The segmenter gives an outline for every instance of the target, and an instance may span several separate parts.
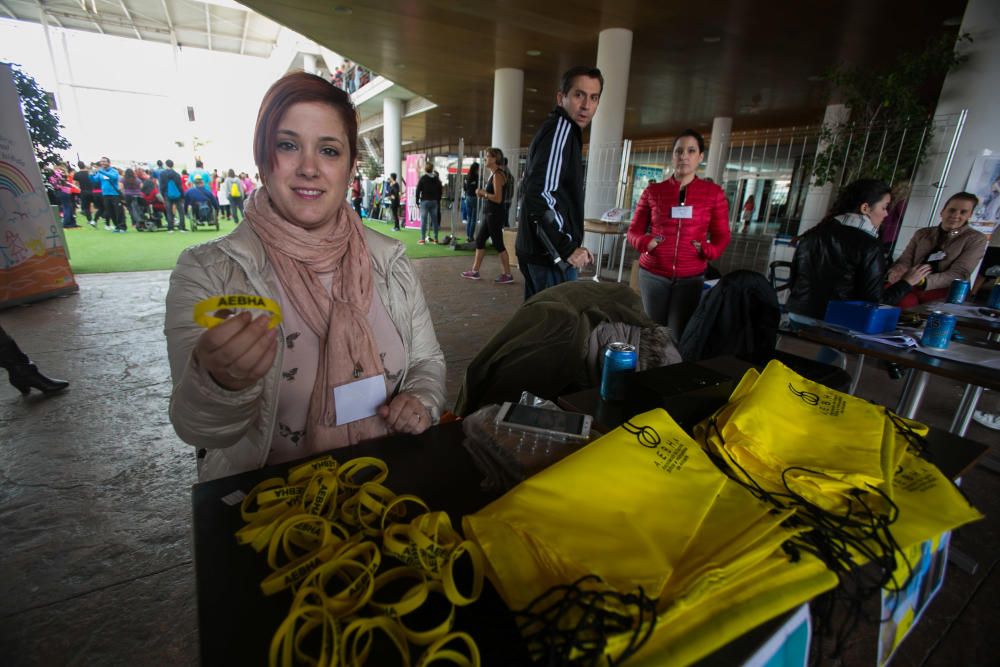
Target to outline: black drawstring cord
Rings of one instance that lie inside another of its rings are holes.
[[[707,419],[704,449],[716,466],[755,497],[780,510],[796,509],[786,525],[810,529],[787,540],[781,547],[792,562],[799,560],[802,553],[812,554],[836,574],[840,583],[838,589],[827,594],[817,606],[817,616],[823,629],[821,636],[832,636],[834,643],[832,657],[839,656],[845,643],[864,615],[863,603],[881,590],[900,590],[896,576],[897,554],[903,554],[889,528],[899,517],[899,508],[883,490],[869,484],[866,489],[854,489],[847,498],[846,509],[841,513],[827,510],[810,501],[794,490],[790,476],[797,472],[823,477],[822,472],[799,466],[791,466],[781,471],[782,494],[768,491],[746,470],[724,446],[726,441],[717,422],[721,409]],[[914,455],[924,457],[927,451],[926,440],[898,416],[885,410],[897,433],[906,440],[908,449]],[[711,434],[722,444],[721,455],[706,445]],[[834,627],[834,610],[843,604],[844,613]],[[912,575],[912,566],[904,556],[900,559],[907,569],[907,578]],[[813,657],[815,661],[822,652],[821,647]],[[875,507],[874,497],[882,507]]]
[[[540,663],[551,665],[577,664],[581,665],[620,664],[633,655],[650,637],[655,626],[657,601],[647,597],[640,586],[636,593],[623,594],[610,590],[584,589],[584,584],[604,585],[597,575],[588,575],[571,584],[554,586],[531,601],[524,609],[514,612],[518,628],[524,637],[534,660]],[[616,661],[605,655],[608,638],[626,632],[631,633],[627,644]],[[574,652],[580,654],[571,660]]]

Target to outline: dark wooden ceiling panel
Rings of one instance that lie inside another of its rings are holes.
[[[534,131],[530,126],[551,109],[560,73],[573,64],[595,64],[599,30],[620,26],[634,31],[625,128],[625,137],[636,138],[667,135],[685,127],[708,128],[714,115],[733,116],[735,129],[818,123],[832,92],[819,78],[837,64],[848,63],[877,67],[889,64],[898,50],[915,48],[948,30],[943,21],[962,16],[966,0],[924,0],[876,2],[865,0],[772,0],[706,0],[696,3],[602,0],[552,3],[532,0],[498,2],[439,0],[388,2],[373,0],[315,2],[304,0],[246,0],[244,4],[435,102],[439,106],[410,127],[424,136],[415,139],[417,146],[456,143],[460,133],[470,145],[484,145],[490,141],[493,74],[498,67],[515,67],[525,70],[523,141],[526,145]],[[529,49],[542,51],[541,56],[527,56]]]

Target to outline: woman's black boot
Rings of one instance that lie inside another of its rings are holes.
[[[30,363],[7,367],[10,383],[24,395],[28,395],[32,387],[45,394],[51,394],[62,390],[69,386],[69,381],[48,378],[40,372],[35,364]]]
[[[40,373],[37,367],[20,349],[12,338],[0,326],[0,367],[8,371],[10,383],[24,395],[28,395],[32,387],[47,395],[63,390],[70,384],[66,381],[48,378]]]

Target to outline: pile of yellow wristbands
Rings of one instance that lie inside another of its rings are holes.
[[[266,554],[268,566],[274,570],[259,585],[266,596],[290,590],[293,594],[289,613],[274,635],[270,648],[270,665],[314,664],[319,665],[362,665],[369,659],[373,646],[391,647],[399,656],[395,664],[410,665],[414,654],[418,666],[434,663],[476,667],[481,661],[475,641],[466,633],[453,632],[455,608],[478,600],[483,584],[483,558],[478,546],[461,538],[444,512],[432,512],[418,496],[395,494],[383,485],[389,470],[380,459],[361,457],[340,464],[329,455],[290,469],[287,479],[273,478],[261,482],[242,500],[241,513],[246,525],[237,532],[238,541]],[[429,613],[442,615],[439,623],[427,629],[413,629],[413,618],[423,627]]]

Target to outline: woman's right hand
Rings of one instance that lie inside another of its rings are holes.
[[[646,252],[648,254],[652,254],[655,249],[660,243],[662,240],[662,236],[654,236],[647,245]]]
[[[931,274],[932,270],[931,265],[923,264],[916,267],[912,268],[903,275],[903,280],[913,286],[915,286],[922,282],[927,276]]]
[[[587,248],[582,246],[575,249],[572,254],[565,260],[574,267],[580,270],[593,263],[593,256]]]
[[[896,266],[891,267],[887,274],[886,280],[889,284],[893,284],[899,281],[908,269],[904,266],[896,265]]]
[[[206,368],[213,379],[219,386],[232,391],[238,391],[253,385],[267,373],[274,361],[277,349],[277,329],[268,329],[269,315],[264,315],[253,318],[250,313],[245,312],[229,318],[220,324],[204,332],[199,339],[193,353],[197,362]]]

